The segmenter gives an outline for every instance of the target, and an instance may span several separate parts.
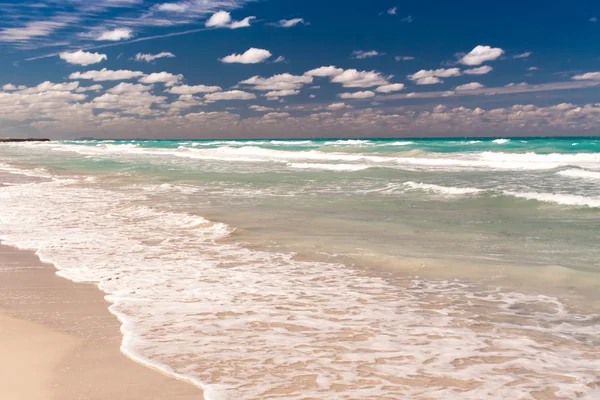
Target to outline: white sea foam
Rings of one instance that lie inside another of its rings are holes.
[[[133,186],[126,190],[113,190],[82,178],[0,188],[0,233],[9,244],[37,250],[41,257],[56,264],[61,275],[73,280],[97,283],[113,303],[111,309],[123,323],[123,350],[132,357],[203,387],[208,400],[276,398],[295,399],[389,398],[484,399],[529,398],[533,392],[557,387],[556,395],[566,398],[593,398],[597,395],[598,345],[598,325],[591,316],[572,314],[555,298],[479,289],[459,282],[388,279],[367,275],[338,264],[295,260],[293,254],[259,251],[221,242],[231,231],[230,226],[209,221],[200,216],[158,209],[146,202],[148,192]],[[418,187],[439,190],[440,186],[411,183]],[[160,184],[156,186],[167,194],[174,186]]]
[[[284,163],[297,162],[342,163],[346,164],[359,162],[389,168],[417,170],[446,170],[450,171],[471,170],[546,170],[570,166],[600,171],[600,153],[552,154],[490,152],[454,153],[400,152],[393,155],[376,155],[369,153],[326,152],[315,149],[306,151],[290,151],[278,149],[270,149],[249,145],[233,147],[226,145],[214,148],[200,148],[181,146],[177,149],[155,148],[143,148],[136,144],[87,146],[63,144],[51,144],[53,149],[59,151],[69,151],[84,155],[98,155],[125,154],[164,157],[172,157],[231,162],[247,162],[256,163],[273,162]]]
[[[582,169],[567,169],[569,170],[559,171],[557,175],[568,177],[581,179],[600,180],[600,172],[584,170]]]
[[[524,192],[504,191],[503,194],[510,196],[543,202],[553,203],[561,205],[597,208],[600,207],[600,197],[590,197],[572,194],[539,193],[533,192]]]
[[[471,188],[449,187],[432,184],[409,182],[404,182],[404,185],[412,189],[431,191],[445,195],[464,195],[475,194],[483,192],[485,190],[475,188]]]
[[[510,139],[496,139],[491,141],[494,143],[499,144],[504,144],[510,142]]]
[[[371,167],[370,165],[362,164],[334,164],[312,163],[289,163],[288,167],[296,169],[314,169],[318,170],[341,171],[339,172],[346,171],[350,172],[353,171],[358,171],[367,169]]]

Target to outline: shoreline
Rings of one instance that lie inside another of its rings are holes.
[[[120,351],[122,339],[120,320],[108,310],[110,303],[105,300],[104,295],[94,284],[72,282],[57,275],[54,265],[42,262],[33,251],[22,250],[0,243],[0,349],[5,356],[0,364],[0,384],[7,399],[65,399],[105,400],[116,398],[123,400],[147,399],[152,400],[200,400],[204,398],[200,388],[130,358]]]

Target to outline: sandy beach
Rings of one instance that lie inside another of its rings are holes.
[[[78,399],[83,400],[118,399],[122,400],[153,399],[193,400],[204,399],[201,390],[189,384],[172,378],[132,361],[119,351],[121,340],[118,321],[107,309],[108,305],[101,292],[94,285],[73,283],[56,275],[54,266],[42,263],[34,253],[0,245],[0,352],[3,360],[0,364],[0,384],[3,400],[44,400],[58,399],[65,400]]]

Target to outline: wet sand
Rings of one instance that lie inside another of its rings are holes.
[[[202,390],[185,382],[179,381],[131,360],[119,351],[121,342],[120,325],[115,316],[110,313],[102,292],[93,285],[74,283],[57,276],[52,265],[42,263],[34,253],[0,245],[0,355],[0,398],[7,400],[102,400],[118,399],[123,400],[203,400]]]

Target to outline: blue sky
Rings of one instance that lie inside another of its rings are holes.
[[[292,137],[548,135],[598,135],[600,123],[600,4],[538,1],[462,2],[425,1],[421,2],[376,1],[192,0],[179,1],[109,0],[23,0],[17,3],[0,3],[0,87],[0,136],[103,137]]]

